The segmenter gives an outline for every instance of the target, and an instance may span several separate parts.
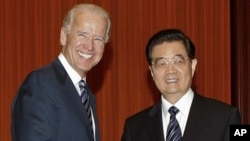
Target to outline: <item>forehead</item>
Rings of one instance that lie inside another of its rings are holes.
[[[75,17],[72,23],[73,30],[79,30],[92,32],[97,34],[101,34],[104,35],[106,31],[107,27],[107,22],[104,16],[101,15],[97,13],[93,12],[82,11],[78,11],[77,13],[76,11]]]
[[[155,57],[172,57],[177,54],[182,54],[180,55],[186,56],[187,54],[185,47],[182,41],[172,41],[170,42],[164,42],[153,47],[152,51],[152,55],[153,59]]]

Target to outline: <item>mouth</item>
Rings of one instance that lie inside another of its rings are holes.
[[[79,51],[77,51],[80,56],[85,59],[89,59],[94,55],[86,54],[84,53],[78,50]]]
[[[168,83],[177,83],[179,79],[177,78],[173,78],[171,79],[166,79],[165,82]]]

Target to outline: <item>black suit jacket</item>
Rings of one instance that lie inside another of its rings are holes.
[[[229,128],[231,124],[241,124],[240,114],[238,110],[233,107],[213,99],[206,98],[195,93],[191,107],[185,130],[182,141],[229,141]],[[134,115],[128,118],[125,123],[124,132],[121,140],[124,141],[164,141],[163,132],[162,116],[161,107],[161,101],[153,106]]]
[[[67,73],[62,65],[57,58],[53,63],[45,67],[35,71],[31,72],[27,77],[21,86],[18,92],[16,97],[13,102],[12,109],[12,140],[15,141],[92,141],[92,136],[90,124],[85,110],[79,95]],[[100,141],[100,136],[99,129],[96,112],[96,106],[95,99],[93,95],[87,85],[87,90],[90,95],[90,104],[91,104],[96,127],[96,141]]]

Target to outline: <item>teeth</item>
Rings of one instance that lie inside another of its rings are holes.
[[[172,83],[177,82],[177,79],[167,79],[166,82],[168,83]]]
[[[78,51],[79,55],[84,58],[87,59],[91,58],[92,56],[93,55],[89,55],[82,52]]]

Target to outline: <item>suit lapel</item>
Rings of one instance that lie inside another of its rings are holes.
[[[68,75],[66,71],[63,66],[59,60],[60,59],[56,59],[53,64],[52,64],[58,79],[58,82],[61,83],[61,86],[63,90],[62,93],[62,95],[67,101],[68,102],[66,103],[71,102],[68,106],[74,106],[74,110],[75,108],[81,111],[82,114],[83,112],[83,106],[79,95],[74,85]],[[68,99],[72,99],[71,100],[67,100]]]
[[[75,87],[63,66],[59,60],[60,59],[56,59],[52,64],[53,69],[56,76],[57,80],[59,83],[58,87],[55,89],[58,89],[60,91],[59,98],[63,104],[64,107],[62,108],[65,110],[69,110],[70,114],[73,114],[72,117],[77,117],[77,118],[84,126],[84,128],[87,127],[86,129],[87,135],[91,135],[92,133],[88,118],[87,114],[85,110],[80,97]],[[100,140],[99,129],[97,119],[95,119],[96,129],[96,140]],[[92,94],[89,95],[91,95],[90,97],[91,105],[94,108],[96,107],[94,98]],[[95,115],[96,115],[95,110],[96,109],[93,110],[94,114]]]
[[[88,120],[87,115],[85,110],[84,112],[84,106],[81,101],[81,99],[75,87],[67,73],[63,66],[59,60],[60,59],[56,59],[53,63],[52,65],[54,69],[57,76],[58,82],[62,83],[61,84],[61,86],[57,88],[60,89],[62,89],[61,96],[63,101],[64,100],[68,102],[64,102],[66,107],[72,111],[75,111],[71,113],[73,113],[80,117],[82,122],[87,126],[89,126],[89,129],[91,129]],[[89,133],[91,133],[91,130],[89,130]]]
[[[147,130],[147,136],[150,138],[147,140],[164,141],[163,132],[162,116],[161,107],[161,102],[158,103],[154,106],[153,106],[148,115],[149,117],[147,122],[148,124],[147,128],[144,130]]]
[[[191,106],[188,118],[185,130],[183,137],[183,141],[189,141],[194,139],[198,135],[200,135],[196,133],[202,132],[200,131],[203,130],[203,123],[207,123],[203,121],[205,121],[210,117],[205,114],[204,115],[205,108],[203,98],[197,94],[194,94],[194,98]]]

